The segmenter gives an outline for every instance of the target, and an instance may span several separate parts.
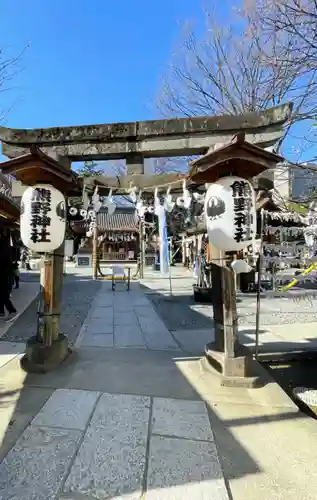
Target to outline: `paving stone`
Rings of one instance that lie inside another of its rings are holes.
[[[112,323],[113,321],[113,309],[111,306],[107,307],[96,306],[93,310],[91,314],[91,320],[100,319],[104,319]]]
[[[151,304],[147,298],[141,295],[139,295],[139,296],[132,299],[132,303],[134,307],[144,307],[151,308]]]
[[[114,345],[114,337],[112,333],[98,333],[100,334],[94,333],[86,332],[82,339],[80,346],[81,345],[87,347],[113,347]]]
[[[208,329],[201,329],[197,330],[189,329],[177,330],[172,332],[174,336],[178,343],[185,352],[192,354],[196,354],[200,355],[205,353],[205,347],[206,343],[213,342],[215,337],[214,328]]]
[[[25,352],[25,344],[23,343],[8,342],[2,341],[0,344],[0,368],[7,364],[10,361],[17,356]]]
[[[115,326],[114,331],[114,345],[117,347],[146,347],[145,341],[143,337],[142,332],[138,324],[126,324],[128,325]]]
[[[24,432],[0,465],[0,496],[1,500],[11,500],[15,499],[24,500],[55,500],[58,491],[67,472],[70,462],[76,451],[82,431],[45,428],[30,425]]]
[[[155,398],[153,405],[153,423],[152,432],[156,434],[201,440],[213,440],[213,436],[205,404],[201,401],[188,401],[166,398]]]
[[[109,294],[105,295],[106,294],[101,294],[97,296],[94,301],[93,304],[94,307],[112,307],[114,302],[113,296]]]
[[[108,321],[103,318],[98,318],[100,319],[94,319],[89,322],[87,326],[87,332],[92,334],[109,333],[113,333],[113,322],[109,320],[110,321]]]
[[[133,313],[133,306],[130,302],[129,304],[128,297],[125,302],[120,303],[116,302],[114,304],[114,312],[117,313]]]
[[[106,498],[117,499],[139,500],[142,492],[142,483],[145,466],[145,457],[148,428],[150,398],[138,396],[103,394],[98,403],[94,414],[64,488],[65,497],[67,493],[78,493],[102,500]]]
[[[161,334],[154,332],[143,332],[143,333],[147,347],[153,350],[172,350],[179,351],[180,349],[177,344],[168,332],[161,332]]]
[[[146,305],[148,306],[135,306],[134,309],[136,316],[142,318],[159,318],[151,305],[151,304]]]
[[[116,326],[127,325],[131,325],[131,324],[140,326],[139,325],[137,317],[134,312],[123,312],[117,313],[117,311],[114,315],[114,325]]]
[[[157,315],[150,317],[142,317],[142,316],[138,318],[142,329],[143,331],[160,332],[164,331],[168,332],[163,322],[159,319]]]
[[[24,386],[23,390],[15,392],[9,396],[5,397],[1,393],[0,418],[0,441],[1,445],[0,450],[0,462],[1,462],[35,416],[41,409],[55,390],[49,388],[31,387]]]
[[[195,500],[229,500],[220,465],[215,444],[213,443],[185,440],[183,439],[152,436],[150,444],[150,451],[146,500],[182,500],[186,499]]]
[[[68,429],[85,430],[87,424],[100,393],[98,392],[78,390],[62,389],[57,389],[48,400],[38,415],[34,419],[32,422],[33,425],[53,427],[58,427]]]
[[[179,347],[165,326],[157,317],[155,321],[151,321],[146,318],[139,318],[140,325],[142,330],[145,341],[149,349],[158,350],[179,350]]]

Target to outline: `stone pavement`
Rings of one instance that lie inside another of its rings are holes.
[[[133,283],[130,292],[125,292],[123,284],[118,284],[116,293],[110,292],[110,283],[104,282],[102,287],[95,300],[93,306],[77,339],[76,346],[97,347],[131,347],[143,349],[162,350],[179,349],[179,347],[174,339],[154,310],[148,300],[139,289],[138,283]]]
[[[276,500],[312,500],[316,498],[315,487],[317,480],[317,435],[316,422],[301,414],[280,388],[269,377],[264,388],[252,390],[220,387],[218,377],[204,370],[200,358],[187,355],[177,337],[169,332],[154,310],[138,284],[134,283],[130,292],[122,291],[111,292],[110,283],[102,282],[76,342],[76,352],[57,371],[44,375],[26,375],[19,367],[23,343],[0,342],[0,351],[6,358],[6,364],[0,362],[0,438],[2,442],[0,453],[0,499],[41,500],[88,500],[99,499],[128,500],[210,500]]]
[[[262,361],[272,361],[282,359],[291,359],[303,353],[317,353],[317,322],[308,323],[282,324],[277,325],[261,326],[259,334],[259,359]],[[255,348],[255,329],[247,325],[239,325],[240,338],[240,342],[249,348],[253,353]]]
[[[0,498],[51,500],[56,498],[73,499],[85,498],[140,499],[143,493],[147,491],[145,498],[149,500],[154,499],[212,498],[216,500],[227,500],[228,496],[205,404],[198,401],[187,401],[131,395],[111,394],[90,391],[58,389],[53,394],[16,443],[0,466]]]

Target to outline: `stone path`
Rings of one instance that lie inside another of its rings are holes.
[[[133,284],[131,291],[127,292],[118,285],[118,291],[112,292],[109,283],[105,282],[96,297],[76,342],[77,347],[83,346],[90,347],[104,347],[135,348],[157,350],[179,350],[179,346],[160,318],[159,318],[148,299],[144,295],[139,288],[138,284]]]
[[[258,500],[260,490],[263,500],[315,500],[317,437],[314,421],[306,419],[284,393],[272,382],[260,389],[252,390],[221,387],[217,377],[204,370],[199,356],[186,356],[208,340],[209,330],[202,335],[200,330],[186,329],[169,332],[138,284],[134,282],[130,292],[122,291],[111,292],[110,283],[102,282],[76,340],[77,353],[55,371],[44,375],[26,375],[21,369],[19,361],[23,347],[23,342],[0,341],[0,500],[168,500]],[[77,311],[80,307],[79,292],[75,296]],[[301,469],[305,463],[304,477]]]
[[[229,500],[205,403],[200,400],[186,400],[152,396],[110,393],[100,391],[69,388],[55,389],[42,408],[26,427],[0,465],[0,500],[16,498],[20,500],[63,500],[96,499],[131,500],[200,499]],[[130,292],[120,291],[120,284],[114,294],[109,283],[104,281],[100,286],[76,342],[78,351],[98,348],[99,363],[102,351],[111,348],[114,352],[130,349],[136,351],[164,351],[182,354],[181,345],[166,328],[137,283],[133,284]],[[23,343],[2,342],[3,366],[21,355]]]
[[[228,496],[205,404],[200,401],[188,401],[119,394],[111,394],[79,390],[57,389],[23,433],[0,465],[0,499],[5,500],[16,498],[20,500],[89,499],[139,500],[143,493],[146,500],[182,500],[187,497],[193,500],[200,499],[227,500]]]

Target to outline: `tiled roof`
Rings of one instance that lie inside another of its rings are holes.
[[[124,213],[116,212],[110,216],[108,213],[101,212],[97,214],[97,224],[100,230],[105,231],[127,231],[134,232],[138,231],[138,221],[135,212],[129,213]]]

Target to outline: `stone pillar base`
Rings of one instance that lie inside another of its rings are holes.
[[[220,377],[220,384],[223,386],[239,387],[252,388],[259,387],[263,385],[259,375],[254,373],[254,363],[250,354],[241,353],[237,356],[233,358],[228,357],[221,351],[217,349],[215,344],[207,344],[205,347],[205,352],[206,356],[204,362],[204,367]]]
[[[66,360],[71,353],[71,351],[68,346],[68,341],[66,335],[60,334],[57,340],[54,341],[51,346],[46,346],[37,340],[36,335],[27,340],[25,353],[21,361],[21,366],[24,371],[31,373],[45,373],[56,369],[62,362]]]

